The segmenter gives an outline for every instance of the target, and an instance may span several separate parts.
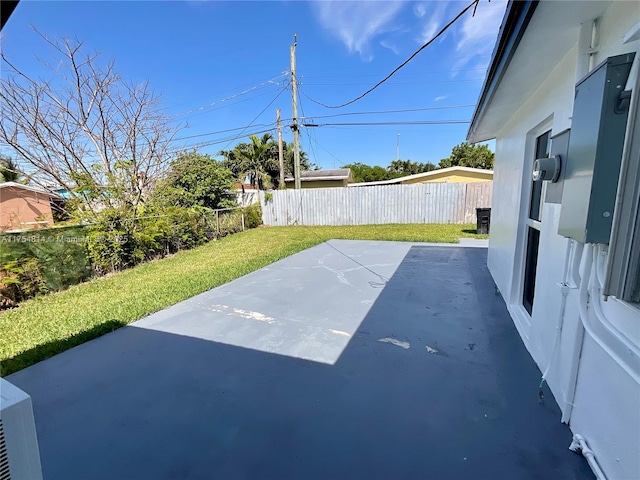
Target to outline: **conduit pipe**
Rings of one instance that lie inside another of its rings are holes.
[[[624,347],[626,353],[636,358],[636,367],[640,356],[640,348],[631,342],[606,316],[603,310],[601,301],[602,295],[602,284],[598,273],[599,261],[599,256],[601,256],[601,248],[599,245],[598,249],[593,248],[593,262],[596,266],[595,270],[596,272],[592,279],[590,294],[591,302],[596,319],[613,339]],[[608,346],[601,336],[596,332],[596,328],[590,318],[586,317],[583,321],[586,331],[599,346],[638,384],[640,384],[640,376],[637,370],[632,367],[621,355]]]
[[[572,442],[569,449],[584,456],[593,472],[597,480],[606,480],[606,477],[599,465],[592,450],[588,446],[583,436],[579,434],[574,434]]]
[[[584,245],[579,243],[576,251],[581,253],[580,257],[586,256],[584,271],[579,282],[579,310],[580,322],[578,322],[571,363],[569,388],[565,400],[565,405],[561,420],[564,423],[568,423],[571,417],[574,404],[575,394],[577,384],[578,374],[584,340],[585,326],[584,328],[585,319],[588,315],[588,285],[593,262],[588,260],[592,255],[592,245],[588,245],[586,255],[583,251]],[[579,264],[574,257],[573,265]]]
[[[566,309],[567,298],[569,290],[568,283],[570,258],[573,251],[575,242],[571,239],[569,239],[567,245],[565,260],[562,279],[562,283],[558,284],[561,290],[562,296],[559,316],[556,328],[556,335],[551,355],[547,366],[542,375],[539,387],[539,393],[541,399],[543,395],[542,388],[544,383],[547,379],[549,373],[560,346],[563,327]]]
[[[583,243],[575,242],[575,246],[574,253],[571,270],[571,280],[574,287],[576,287],[581,284],[581,277],[579,272],[580,268],[581,261],[583,256],[584,245]]]
[[[601,287],[598,283],[597,265],[598,259],[598,251],[593,245],[589,244],[584,254],[585,264],[579,289],[579,310],[580,318],[572,360],[570,375],[571,382],[565,400],[565,408],[561,421],[569,424],[574,404],[579,367],[584,340],[585,331],[591,338],[636,384],[640,384],[640,374],[624,358],[610,347],[597,332],[597,328],[590,317],[589,310],[593,310],[593,315],[612,338],[625,347],[626,351],[638,360],[639,356],[638,348],[629,341],[605,316],[600,301]]]

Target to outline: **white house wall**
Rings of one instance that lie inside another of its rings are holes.
[[[530,192],[533,140],[549,126],[555,135],[570,127],[576,78],[582,77],[584,73],[577,71],[578,47],[578,29],[574,27],[577,42],[542,84],[502,128],[496,140],[496,157],[488,266],[526,346],[543,372],[550,363],[561,311],[563,271],[568,252],[568,240],[557,235],[560,205],[543,203],[539,253],[533,312],[530,318],[522,306],[521,294],[524,259],[525,225],[521,218],[526,217]],[[580,323],[578,288],[569,288],[567,295],[566,312],[559,349],[553,360],[547,380],[555,398],[574,432],[585,437],[609,479],[640,479],[640,387],[638,380],[637,358],[629,353],[640,345],[640,310],[611,298],[602,304],[604,315],[633,348],[629,349],[611,339],[607,345],[598,344],[589,334],[585,334],[579,363],[572,369]],[[638,50],[639,42],[622,46],[622,37],[640,18],[640,9],[636,2],[613,2],[599,20],[600,36],[599,50],[592,62],[596,65],[609,56]],[[580,263],[582,272],[591,259],[584,257]],[[572,383],[575,388],[575,398],[571,399]],[[536,13],[529,28],[535,28]],[[577,368],[577,382],[571,379]],[[589,309],[590,318],[595,321],[593,311]]]

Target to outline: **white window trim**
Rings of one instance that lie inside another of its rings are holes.
[[[521,335],[528,340],[529,330],[531,326],[531,317],[523,305],[522,300],[524,288],[524,279],[527,233],[527,228],[535,223],[536,229],[540,231],[544,218],[542,210],[544,203],[544,190],[541,199],[541,222],[529,219],[529,212],[532,184],[532,168],[534,160],[537,138],[548,131],[553,135],[554,114],[552,113],[526,133],[525,148],[523,154],[523,170],[521,180],[521,190],[519,215],[514,267],[512,281],[511,295],[509,300],[514,313],[514,318],[517,322]]]
[[[638,74],[638,64],[640,64],[640,52],[637,51],[635,61],[635,78],[630,80],[626,85],[632,87],[632,93],[627,124],[613,223],[603,293],[617,298],[624,301],[640,301],[640,117],[640,74]]]

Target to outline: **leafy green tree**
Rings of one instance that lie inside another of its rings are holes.
[[[387,180],[398,177],[394,174],[381,166],[372,166],[357,162],[350,164],[344,165],[344,168],[348,168],[351,169],[352,181],[355,183],[379,181]]]
[[[483,169],[493,169],[495,154],[489,150],[487,145],[473,145],[463,142],[453,148],[450,156],[444,159],[439,162],[439,167],[444,168],[456,166],[460,166]]]
[[[410,175],[427,172],[434,170],[437,168],[434,164],[429,162],[425,163],[416,162],[409,160],[393,160],[387,168],[388,171],[399,176],[403,176]]]
[[[22,172],[16,162],[10,157],[4,156],[0,156],[0,183],[9,182],[23,183],[27,183],[28,179]]]
[[[285,141],[283,141],[285,175],[294,175],[294,152],[293,143],[288,143]],[[300,149],[300,167],[301,171],[317,170],[319,168],[313,163],[309,161],[308,154],[304,150]]]
[[[279,164],[277,143],[268,132],[261,137],[253,136],[249,137],[250,142],[242,142],[236,145],[233,149],[219,152],[224,159],[223,164],[232,171],[238,181],[242,182],[248,177],[251,184],[260,189],[279,187]],[[294,161],[293,144],[283,141],[285,176],[294,175]],[[306,152],[300,149],[300,163],[301,171],[309,170],[318,168],[310,162]]]
[[[244,181],[245,177],[249,177],[249,182],[259,189],[271,188],[272,184],[272,172],[279,170],[278,161],[277,145],[270,133],[266,133],[261,138],[255,135],[251,135],[248,142],[243,142],[236,145],[232,150],[218,152],[224,157],[223,165],[229,169],[236,177],[240,181]]]
[[[234,178],[232,172],[211,156],[194,152],[183,152],[173,161],[166,177],[158,182],[152,196],[152,202],[162,206],[169,206],[192,207],[196,206],[214,209],[235,206],[235,201],[232,197],[233,182]]]

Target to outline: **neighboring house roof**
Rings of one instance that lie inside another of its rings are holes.
[[[466,138],[471,144],[496,138],[498,133],[521,106],[524,99],[529,98],[575,45],[580,24],[598,17],[608,6],[610,2],[580,2],[580,8],[575,8],[575,2],[540,2],[536,0],[518,1],[510,0],[507,6],[491,61],[472,121]]]
[[[60,197],[57,193],[50,192],[40,188],[22,184],[14,182],[4,182],[0,184],[0,188],[16,188],[31,191],[42,194],[47,195],[54,198],[58,198]]]
[[[381,185],[400,184],[411,180],[422,179],[428,180],[430,177],[439,176],[443,174],[451,174],[453,175],[457,173],[465,172],[484,175],[493,178],[493,171],[489,170],[466,167],[458,166],[454,166],[430,171],[417,174],[400,177],[388,180],[380,181],[356,183],[349,184],[348,187],[370,186]]]
[[[345,169],[319,170],[301,171],[300,178],[301,182],[308,181],[326,181],[330,180],[334,181],[347,180],[351,177],[351,170],[347,168]],[[294,181],[294,176],[288,176],[284,180],[288,182]]]

